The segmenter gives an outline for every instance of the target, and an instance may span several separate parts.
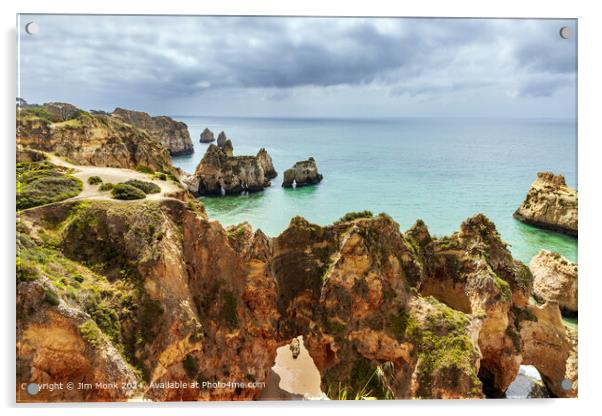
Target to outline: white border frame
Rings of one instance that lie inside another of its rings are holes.
[[[29,414],[94,415],[106,414],[108,406],[114,415],[143,413],[149,415],[182,412],[229,414],[241,412],[251,415],[305,415],[309,412],[343,412],[347,415],[363,415],[367,412],[413,412],[427,414],[453,413],[491,415],[524,412],[555,414],[588,414],[598,407],[600,367],[597,350],[601,342],[599,312],[596,308],[602,288],[596,261],[600,245],[596,238],[601,228],[598,213],[602,212],[600,190],[597,178],[602,178],[599,161],[601,133],[600,124],[600,75],[602,71],[598,42],[602,37],[601,13],[596,13],[596,2],[503,0],[497,1],[458,0],[450,1],[425,0],[410,2],[375,0],[356,2],[349,0],[299,0],[295,1],[275,0],[220,0],[194,2],[182,0],[131,2],[120,0],[101,0],[97,2],[71,2],[67,0],[23,0],[18,3],[3,1],[1,7],[3,57],[1,66],[3,98],[0,102],[3,132],[0,195],[4,195],[2,207],[2,227],[5,237],[2,241],[3,289],[3,330],[1,395],[9,413]],[[15,31],[16,13],[173,14],[386,16],[467,17],[577,18],[579,30],[579,121],[578,176],[581,196],[579,262],[581,288],[579,334],[579,399],[514,401],[400,401],[394,402],[314,403],[264,402],[244,403],[132,404],[41,405],[15,405],[15,336],[14,251],[14,155],[16,72],[16,38]]]

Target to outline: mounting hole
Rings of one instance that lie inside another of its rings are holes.
[[[38,33],[39,31],[39,26],[37,23],[33,22],[28,22],[25,27],[25,31],[30,35],[34,35]]]
[[[573,386],[573,384],[571,380],[567,379],[563,379],[560,385],[563,390],[571,390]]]
[[[565,26],[560,29],[559,33],[562,39],[569,39],[571,35],[571,28],[567,26]]]

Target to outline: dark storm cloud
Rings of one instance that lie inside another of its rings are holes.
[[[290,92],[296,89],[326,90],[339,86],[355,86],[369,93],[376,88],[385,89],[385,96],[402,97],[450,95],[495,87],[517,97],[546,97],[571,84],[576,60],[574,41],[563,41],[558,35],[559,21],[518,21],[463,19],[250,18],[236,17],[55,16],[23,16],[21,26],[32,19],[40,23],[40,33],[35,36],[22,35],[20,61],[21,93],[27,98],[42,100],[79,98],[93,105],[117,105],[126,101],[148,103],[149,108],[159,108],[162,101],[189,97],[201,103],[214,99],[217,92],[228,90],[264,90],[262,98],[282,103],[299,96]],[[552,80],[541,76],[549,73],[563,75]]]

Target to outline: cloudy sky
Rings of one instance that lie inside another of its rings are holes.
[[[19,94],[29,102],[66,101],[85,109],[113,110],[117,106],[143,110],[154,114],[189,115],[332,117],[474,116],[485,117],[575,117],[576,45],[576,22],[572,20],[528,20],[348,18],[84,16],[22,15],[19,24]],[[23,28],[31,20],[39,24],[39,34],[27,35]],[[571,27],[573,35],[568,41],[559,37],[561,26]]]

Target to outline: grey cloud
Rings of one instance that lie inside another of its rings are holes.
[[[573,24],[559,21],[506,21],[471,19],[408,19],[196,17],[102,16],[68,16],[49,15],[22,17],[40,22],[40,35],[21,37],[21,89],[27,100],[29,95],[42,100],[67,99],[77,96],[95,105],[123,105],[128,101],[157,109],[163,101],[184,98],[210,100],[217,95],[227,97],[226,90],[266,89],[261,95],[271,101],[282,103],[299,97],[290,91],[310,87],[322,88],[327,95],[332,87],[348,85],[369,89],[375,86],[384,88],[387,96],[406,99],[419,96],[464,93],[503,84],[519,83],[518,96],[543,97],[554,93],[562,82],[547,80],[545,74],[574,75],[576,56],[572,41],[562,43],[557,34],[559,24]]]

